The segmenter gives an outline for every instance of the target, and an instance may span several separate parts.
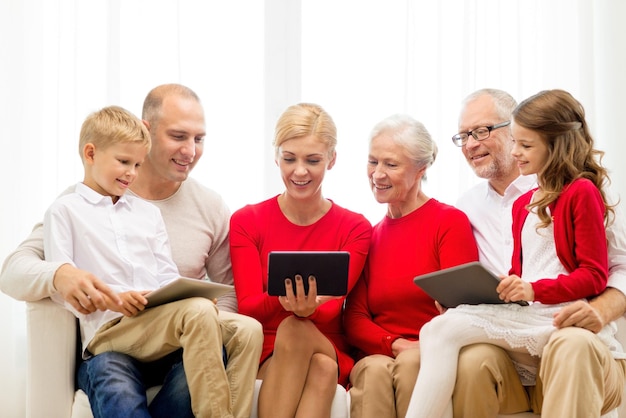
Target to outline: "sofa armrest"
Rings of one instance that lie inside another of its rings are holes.
[[[63,307],[47,298],[36,302],[27,302],[26,316],[27,324],[27,358],[28,362],[26,384],[26,418],[54,417],[63,418],[70,418],[75,390],[75,377],[77,337],[77,321],[74,315]]]

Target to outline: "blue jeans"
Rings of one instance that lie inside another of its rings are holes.
[[[149,363],[142,363],[127,355],[115,352],[106,352],[93,357],[81,363],[77,373],[77,385],[88,395],[94,418],[150,418],[193,417],[188,387],[182,362],[182,350],[179,350],[157,361]],[[147,405],[146,388],[160,384],[164,385],[148,407]]]
[[[94,418],[170,418],[174,417],[193,418],[189,392],[182,362],[182,350],[179,350],[161,359],[150,363],[142,363],[127,355],[115,352],[104,352],[80,363],[77,373],[77,386],[87,394]],[[149,406],[147,404],[146,389],[158,385],[163,385]],[[224,348],[223,353],[224,366],[226,364],[226,352]]]

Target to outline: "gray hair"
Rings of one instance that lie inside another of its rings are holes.
[[[462,102],[463,109],[468,103],[473,101],[484,95],[490,96],[493,100],[496,111],[499,117],[503,120],[510,120],[513,111],[517,106],[516,100],[508,93],[502,90],[490,88],[483,88],[472,93],[465,98]]]
[[[420,122],[407,115],[400,114],[396,114],[386,118],[377,124],[371,131],[369,141],[371,142],[375,138],[382,134],[388,134],[395,143],[404,147],[408,156],[420,169],[424,167],[428,168],[433,164],[437,156],[438,148],[425,126]]]

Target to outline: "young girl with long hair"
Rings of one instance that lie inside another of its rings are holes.
[[[605,227],[611,221],[613,208],[607,201],[603,188],[609,181],[607,171],[600,163],[602,152],[594,148],[582,105],[567,92],[559,90],[541,92],[525,100],[514,109],[511,130],[514,143],[512,152],[522,175],[536,174],[538,187],[521,196],[513,206],[513,231],[514,245],[510,275],[503,278],[496,289],[504,302],[529,301],[528,307],[513,303],[490,305],[461,305],[435,318],[423,327],[420,334],[421,368],[410,402],[407,417],[433,418],[453,416],[451,398],[454,387],[459,352],[462,347],[477,343],[490,343],[506,349],[510,354],[524,385],[535,385],[538,360],[553,331],[553,315],[566,304],[597,295],[607,286],[608,263]],[[620,345],[614,337],[616,326],[610,323],[598,335],[610,348],[615,358],[626,358]]]

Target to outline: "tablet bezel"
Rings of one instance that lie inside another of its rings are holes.
[[[204,280],[181,277],[151,292],[145,296],[149,300],[145,308],[149,308],[174,301],[191,297],[203,297],[213,300],[233,290],[234,286],[225,284],[212,282]]]
[[[345,296],[347,292],[350,254],[346,251],[271,251],[268,255],[268,280],[267,291],[270,296],[285,296],[285,278],[291,278],[295,295],[296,290],[295,275],[300,274],[303,278],[305,293],[308,293],[308,278],[310,274],[316,277],[317,294],[321,296]]]
[[[445,308],[452,308],[462,304],[502,304],[507,303],[499,298],[496,288],[501,280],[479,262],[471,262],[449,268],[418,276],[414,278],[414,283],[427,293],[430,297],[437,301]],[[525,301],[513,302],[522,305],[528,305]]]

